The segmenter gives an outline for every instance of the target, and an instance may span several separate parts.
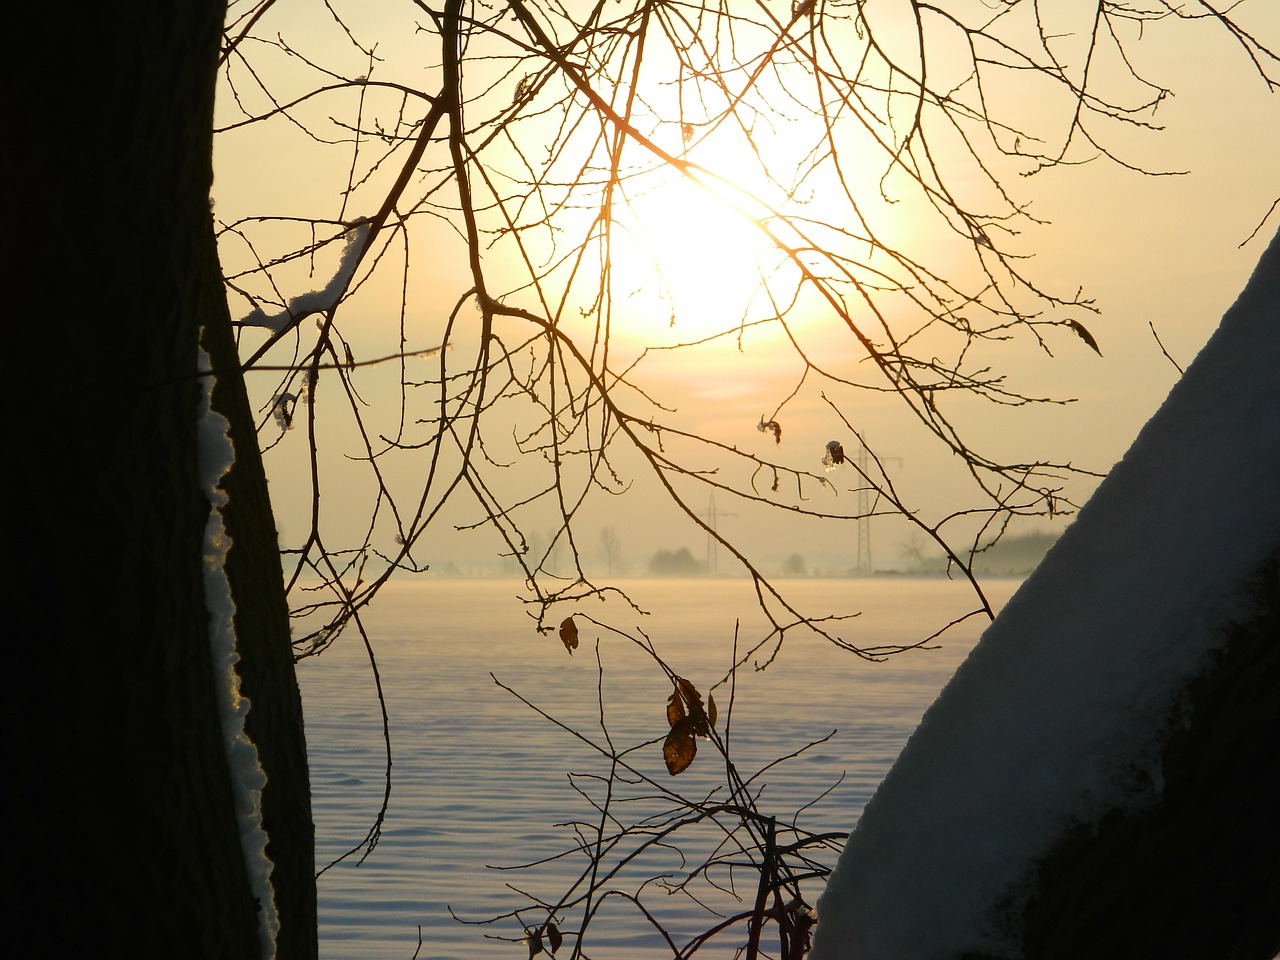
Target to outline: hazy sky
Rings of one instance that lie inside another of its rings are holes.
[[[1176,362],[1186,365],[1232,301],[1279,222],[1274,213],[1253,241],[1240,248],[1280,194],[1274,154],[1280,139],[1280,93],[1270,93],[1238,46],[1209,22],[1149,27],[1137,67],[1175,90],[1154,115],[1163,131],[1112,130],[1109,142],[1127,159],[1152,169],[1187,170],[1185,176],[1144,176],[1107,161],[1065,166],[1008,183],[1008,189],[1048,225],[1027,228],[1012,244],[1034,257],[1024,268],[1039,286],[1069,294],[1080,288],[1097,303],[1099,315],[1078,314],[1101,346],[1101,357],[1073,338],[1054,335],[1053,358],[1016,343],[989,353],[1019,390],[1077,401],[1067,405],[995,410],[963,403],[955,415],[977,445],[993,456],[1023,462],[1045,458],[1103,472],[1118,458],[1178,375],[1151,335],[1151,324]],[[793,388],[800,370],[779,334],[745,337],[743,342],[645,363],[642,385],[654,398],[680,410],[679,422],[722,443],[816,473],[827,440],[853,440],[814,390],[786,406],[781,445],[755,427]],[[350,147],[319,148],[287,121],[219,136],[214,212],[225,223],[256,215],[344,220],[371,215],[374,192],[357,187],[345,209],[340,195],[351,163]],[[959,464],[920,431],[891,396],[868,395],[846,410],[886,461],[903,496],[932,520],[964,504]],[[736,288],[751,281],[739,271],[745,240],[687,195],[655,193],[639,226],[664,223],[648,236],[669,258],[670,281],[694,290]],[[626,559],[639,568],[655,549],[686,546],[701,555],[706,538],[653,494],[643,467],[624,454],[616,466],[636,488],[627,498],[596,497],[582,509],[583,553],[596,555],[599,526],[617,527]],[[853,524],[806,525],[791,515],[760,517],[720,493],[720,528],[750,544],[765,567],[792,552],[804,553],[814,567],[853,565]],[[435,332],[467,284],[460,243],[440,224],[413,246],[407,278],[410,329]],[[358,439],[332,422],[321,435],[321,460],[334,475],[322,502],[330,529],[357,535],[369,512]],[[370,284],[341,308],[341,327],[361,360],[397,350],[399,271],[388,285]],[[309,508],[304,431],[295,427],[268,456],[273,498],[285,542],[304,534]],[[310,57],[324,51],[335,28],[321,6],[281,3],[259,24],[262,35],[281,33]],[[479,516],[472,499],[462,511],[448,510],[440,536],[414,554],[423,561],[473,563],[497,550],[492,535],[455,538],[447,527]],[[364,401],[386,404],[379,429],[395,429],[400,417],[395,364],[361,371],[357,383]],[[828,338],[815,322],[801,328],[817,358],[843,375],[864,374],[848,342]],[[323,250],[308,270],[277,271],[282,300],[323,285],[334,260]],[[510,450],[511,427],[489,425],[490,455],[514,463],[494,481],[515,497],[525,469]],[[906,527],[878,520],[873,527],[876,565],[898,564]],[[1280,10],[1255,0],[1241,11],[1261,39],[1280,45]],[[379,38],[378,57],[420,57],[409,37],[395,33]],[[905,218],[894,226],[894,239],[909,250],[932,244],[927,232]],[[429,450],[388,471],[411,485],[428,464]],[[316,111],[353,119],[356,94],[349,90]],[[230,235],[223,240],[224,257],[231,266],[253,262],[246,245]],[[278,386],[276,375],[258,374],[250,382],[264,406]],[[848,473],[828,475],[847,506],[856,499]],[[619,265],[618,281],[644,291],[649,281]],[[429,64],[414,62],[401,72],[428,86]],[[637,349],[635,336],[620,330],[615,357]],[[1066,495],[1082,500],[1093,481],[1072,480]],[[224,84],[219,115],[232,119],[234,96]],[[647,333],[670,339],[663,316],[652,317]],[[232,316],[248,314],[248,300],[232,295]],[[465,334],[459,334],[449,363],[463,360]],[[685,337],[700,331],[686,316],[676,332]],[[236,91],[247,103],[253,99],[242,73]],[[412,101],[405,114],[419,117],[425,110]],[[266,361],[288,361],[287,346]],[[786,157],[785,129],[774,147]],[[285,57],[280,77],[299,66]],[[690,501],[705,506],[708,493],[699,491]],[[424,331],[409,346],[431,345]],[[1036,114],[1035,98],[1016,107]],[[262,341],[254,332],[245,336],[250,349]],[[701,234],[687,227],[691,216],[703,225]],[[747,472],[722,478],[742,484]],[[374,77],[395,72],[378,65]]]

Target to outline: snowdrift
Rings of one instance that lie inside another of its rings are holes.
[[[1280,283],[1279,234],[1220,327],[1073,523],[1004,609],[926,715],[860,819],[819,904],[813,960],[931,960],[935,958],[1087,956],[1271,956],[1280,946],[1280,865],[1277,861],[1280,666]],[[1238,950],[1221,942],[1234,928],[1252,945]]]

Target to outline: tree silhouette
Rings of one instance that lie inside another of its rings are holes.
[[[1048,351],[1097,350],[1086,298],[1045,288],[1028,272],[1017,234],[1037,222],[1012,190],[1017,179],[1050,167],[1098,160],[1134,166],[1108,145],[1118,131],[1148,128],[1169,90],[1139,74],[1127,54],[1152,22],[1207,19],[1227,30],[1269,85],[1277,59],[1236,13],[1106,4],[1053,17],[1028,3],[910,5],[903,21],[884,4],[795,4],[788,10],[652,3],[558,7],[515,2],[493,8],[388,4],[376,25],[331,5],[322,16],[335,42],[291,38],[269,2],[235,7],[221,61],[226,100],[218,134],[228,150],[271,131],[329,173],[331,213],[224,214],[218,236],[242,348],[260,403],[264,444],[312,504],[288,550],[291,593],[304,575],[322,577],[328,589],[296,605],[325,618],[299,648],[316,653],[338,636],[394,569],[419,570],[429,531],[444,512],[461,511],[518,563],[537,606],[600,593],[580,563],[549,570],[556,549],[578,555],[592,506],[638,487],[663,492],[681,516],[744,566],[775,629],[807,619],[763,573],[748,546],[727,536],[695,506],[709,494],[847,528],[871,515],[898,514],[940,547],[950,568],[968,576],[974,549],[998,540],[1014,517],[1070,513],[1066,480],[1087,471],[1052,461],[1005,462],[968,441],[959,411],[976,400],[998,408],[1060,401],[1019,392],[1000,369],[1001,351],[1023,342]],[[787,445],[789,411],[816,402],[850,449],[866,445],[858,404],[882,393],[895,399],[926,434],[965,465],[971,485],[961,509],[935,517],[902,499],[871,448],[865,464]],[[697,409],[679,408],[656,385],[672,355],[696,358],[729,345],[765,351],[791,383],[762,392],[761,449],[701,431]],[[366,467],[364,523],[354,524],[348,471],[330,481],[319,448],[339,422],[350,458]],[[390,345],[370,331],[369,312],[389,313],[397,326]],[[1032,113],[1005,104],[1014,86],[1036,98]],[[550,542],[532,551],[528,531],[550,528]],[[908,243],[899,225],[909,221],[930,243]],[[992,614],[973,576],[976,614]],[[367,405],[363,396],[392,390],[396,399]],[[306,439],[283,435],[269,409]],[[324,492],[342,485],[341,509]]]
[[[620,538],[615,527],[607,526],[601,529],[599,537],[600,551],[605,562],[607,574],[611,576],[620,571],[622,560],[622,550]]]
[[[697,516],[706,492],[841,524],[859,516],[826,498],[832,476],[815,469],[821,450],[796,461],[700,435],[647,384],[646,369],[671,350],[778,332],[796,376],[763,418],[767,442],[782,441],[794,397],[820,395],[854,441],[853,396],[889,394],[968,468],[975,504],[962,514],[920,521],[877,464],[837,475],[876,489],[875,510],[902,512],[967,571],[969,548],[947,545],[955,520],[975,515],[987,541],[1015,515],[1062,512],[1065,464],[1005,462],[970,445],[949,406],[960,395],[1003,406],[1030,403],[985,362],[985,349],[1010,337],[1093,350],[1086,299],[1045,289],[1026,273],[1011,238],[1031,218],[1006,185],[1015,175],[1105,154],[1110,126],[1145,126],[1168,91],[1134,73],[1124,53],[1150,19],[1201,18],[1226,31],[1273,87],[1277,58],[1234,11],[1099,4],[1070,42],[1025,2],[988,8],[911,4],[906,25],[880,18],[882,6],[802,3],[779,16],[767,6],[635,5],[389,5],[379,25],[326,3],[313,20],[333,27],[345,46],[316,52],[273,28],[273,0],[233,4],[220,42],[220,4],[64,12],[24,7],[15,33],[29,50],[56,51],[63,66],[33,78],[23,58],[9,58],[2,98],[14,130],[48,132],[11,157],[16,210],[3,261],[18,302],[11,377],[17,486],[7,570],[16,649],[29,659],[5,709],[20,738],[19,861],[33,870],[8,903],[49,954],[70,955],[89,934],[104,952],[245,956],[255,949],[259,922],[237,836],[236,800],[216,714],[200,565],[207,505],[196,478],[201,339],[237,452],[226,519],[234,545],[228,560],[250,733],[268,777],[262,804],[281,922],[278,956],[315,955],[306,767],[269,503],[258,454],[300,458],[310,522],[285,548],[284,582],[294,615],[318,617],[292,654],[319,653],[348,628],[365,637],[359,613],[392,571],[409,569],[446,504],[461,497],[521,567],[536,603],[579,599],[609,588],[544,565],[558,545],[578,557],[579,520],[588,497],[622,495],[641,473],[746,568],[776,630],[743,658],[804,621],[855,653],[861,648],[795,609],[747,553]],[[658,298],[641,312],[673,335],[631,351],[619,341],[647,241],[644,202],[678,182],[753,237],[746,284],[716,286],[718,325],[686,335],[688,278],[667,267],[641,272]],[[208,215],[212,129],[227,143],[272,124],[287,129],[317,169],[336,162],[335,201],[301,214]],[[356,308],[382,284],[395,292],[396,344],[380,352]],[[886,227],[889,208],[931,217],[939,250],[912,252]],[[996,91],[1017,80],[1056,105],[1031,121],[990,110]],[[858,361],[828,365],[806,337],[810,315],[842,330]],[[326,458],[321,423],[342,424],[364,472],[358,484]],[[366,406],[363,393],[387,367],[399,373],[390,403]],[[530,556],[522,530],[554,528],[545,552]],[[88,577],[77,545],[89,542],[110,558]],[[333,511],[331,492],[360,488],[368,500]],[[421,306],[422,273],[450,309]],[[229,320],[216,276],[214,234],[235,322]],[[1098,89],[1101,60],[1125,82]],[[351,540],[337,516],[364,518]],[[756,150],[768,131],[788,150]],[[323,594],[301,591],[307,576],[323,580]],[[990,611],[975,580],[975,609]],[[223,86],[215,125],[215,72]]]
[[[225,559],[239,637],[241,689],[254,703],[247,727],[268,780],[259,804],[273,862],[278,956],[316,956],[314,858],[307,769],[277,544],[252,420],[235,356],[209,211],[214,91],[223,8],[215,2],[161,8],[87,9],[69,18],[46,6],[18,11],[14,35],[65,63],[34,81],[25,58],[8,58],[2,100],[11,122],[31,131],[62,115],[77,122],[14,154],[15,214],[26,228],[5,242],[5,278],[16,299],[12,347],[23,360],[8,367],[14,490],[5,530],[6,636],[24,675],[5,699],[5,719],[15,744],[10,813],[22,823],[9,853],[8,950],[24,956],[67,956],[92,946],[106,955],[244,957],[258,954],[270,905],[257,903],[241,838],[247,796],[230,765],[218,698],[231,679],[215,672],[204,578],[208,499],[202,487],[197,416],[208,379],[197,376],[200,345],[221,371],[211,403],[230,423],[238,458],[222,484],[231,497],[221,517],[235,544]]]

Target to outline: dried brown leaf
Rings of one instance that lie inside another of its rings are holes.
[[[553,954],[559,950],[563,941],[563,937],[557,926],[553,923],[548,922],[544,928],[550,948],[550,952]]]
[[[673,727],[681,720],[685,718],[686,714],[684,703],[678,689],[668,698],[666,709],[666,715],[669,726]]]
[[[574,651],[579,645],[578,630],[572,616],[564,619],[559,628],[559,637],[570,654],[572,655]]]
[[[1092,334],[1078,321],[1070,319],[1065,322],[1082,340],[1100,356],[1102,355],[1099,346]]]
[[[678,690],[691,712],[702,707],[702,698],[700,694],[690,681],[681,677],[677,677],[675,681]]]
[[[781,440],[782,429],[779,423],[775,420],[764,420],[763,416],[756,428],[761,432],[767,432],[772,434],[775,439],[775,444],[780,444]]]
[[[690,719],[686,717],[678,721],[672,728],[663,745],[664,760],[669,773],[674,777],[688,768],[696,755],[696,739],[693,734]]]
[[[716,703],[713,696],[708,695],[708,717],[710,726],[714,728],[717,722],[718,714]]]
[[[675,681],[678,694],[684,702],[690,722],[690,732],[696,736],[709,737],[712,724],[708,719],[701,695],[691,682],[686,679],[677,677]]]

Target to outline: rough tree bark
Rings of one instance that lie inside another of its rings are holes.
[[[205,0],[179,4],[22,5],[8,28],[0,96],[7,128],[6,166],[10,216],[2,256],[8,308],[4,386],[7,431],[3,634],[11,657],[5,715],[11,756],[6,789],[14,838],[6,851],[6,950],[25,956],[257,957],[257,910],[247,882],[217,710],[201,572],[203,531],[208,510],[196,473],[197,342],[201,326],[218,365],[235,368],[210,216],[213,89],[224,4]],[[248,725],[270,779],[263,806],[282,923],[279,957],[316,956],[314,869],[304,744],[273,525],[239,376],[227,375],[214,399],[239,431],[227,524],[237,541],[227,562],[236,595],[245,691],[254,701]]]

